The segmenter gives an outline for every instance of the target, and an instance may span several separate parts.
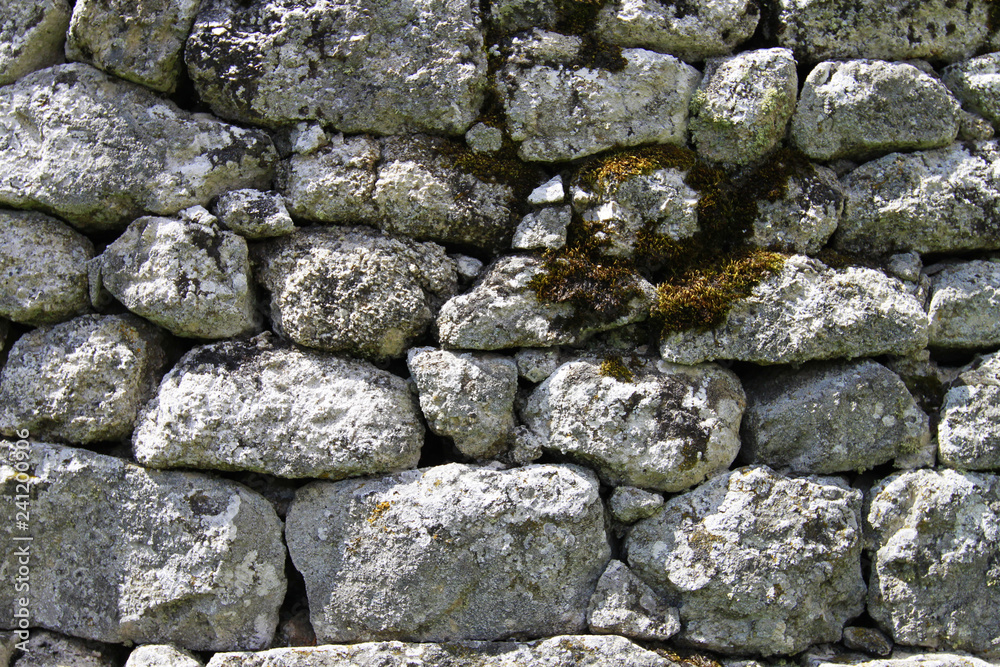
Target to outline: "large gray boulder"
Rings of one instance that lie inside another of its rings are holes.
[[[496,456],[505,450],[513,439],[516,422],[514,415],[514,401],[518,386],[518,372],[514,360],[508,357],[485,353],[459,353],[431,348],[413,348],[408,352],[407,363],[418,389],[420,405],[429,427],[434,433],[450,438],[460,452],[466,456],[478,459]]]
[[[591,473],[575,466],[535,465],[509,470],[450,464],[377,478],[314,483],[299,490],[287,516],[286,537],[292,561],[305,579],[312,623],[319,643],[389,640],[435,641],[556,635],[584,630],[587,604],[610,557],[598,481]]]
[[[994,613],[1000,603],[1000,576],[996,560],[1000,544],[1000,481],[995,475],[924,469],[894,475],[872,488],[868,522],[872,530],[871,547],[872,568],[867,612],[900,644],[969,651],[994,659],[998,657],[996,639],[1000,634],[1000,618]]]
[[[340,478],[399,471],[417,466],[424,434],[418,408],[404,380],[364,362],[296,348],[267,333],[250,340],[226,342],[196,347],[183,357],[163,379],[155,398],[148,404],[132,438],[136,461],[150,468],[183,467],[252,471],[287,477]]]
[[[994,166],[1000,158],[997,141],[959,143],[931,151],[889,155],[861,166],[843,178],[848,197],[844,215],[833,241],[837,248],[851,252],[888,254],[893,252],[914,251],[921,253],[956,252],[1000,248],[1000,176]]]
[[[787,259],[781,271],[758,284],[748,297],[735,301],[722,324],[708,331],[688,330],[666,334],[660,342],[662,358],[678,363],[692,364],[715,359],[733,359],[762,364],[799,363],[814,359],[852,358],[885,354],[905,354],[924,348],[927,343],[927,317],[920,302],[911,294],[903,283],[876,270],[858,267],[831,269],[820,262],[803,256],[794,256]]]
[[[76,0],[67,34],[66,50],[69,60],[87,62],[108,73],[162,92],[173,92],[182,69],[182,50],[202,0],[145,0],[141,3],[124,2],[120,0]]]
[[[87,311],[90,307],[87,262],[94,256],[94,247],[90,240],[58,220],[40,213],[0,209],[0,315],[17,322],[36,326],[60,322]]]
[[[690,127],[692,141],[701,157],[713,162],[743,165],[759,159],[771,151],[783,140],[796,105],[798,82],[796,63],[789,49],[762,49],[707,61],[702,82],[692,98]]]
[[[13,346],[0,375],[0,433],[10,437],[25,429],[35,438],[81,444],[122,440],[131,434],[141,408],[153,395],[166,361],[163,332],[131,315],[86,315],[55,326],[38,328],[21,336]]]
[[[462,135],[478,114],[486,82],[486,61],[477,3],[466,0],[386,1],[374,7],[357,1],[334,5],[303,0],[205,0],[185,49],[185,60],[198,92],[218,116],[273,127],[301,120],[320,120],[345,133],[395,134],[413,130]]]
[[[748,401],[742,427],[743,447],[740,455],[750,463],[762,463],[777,469],[786,468],[796,473],[827,474],[873,468],[897,457],[922,450],[930,440],[928,416],[920,409],[900,378],[887,368],[871,360],[813,364],[798,368],[782,368],[743,379]]]
[[[270,645],[286,588],[282,525],[267,500],[239,484],[195,473],[148,470],[121,460],[79,449],[43,444],[0,443],[3,460],[24,463],[29,474],[7,465],[0,470],[4,496],[14,498],[17,485],[31,484],[31,619],[37,625],[84,638],[114,643],[170,643],[196,651],[255,650]],[[14,607],[15,589],[10,586],[0,589],[0,601],[7,610]],[[1,529],[6,544],[20,533],[12,520]]]
[[[63,44],[72,9],[68,0],[7,0],[4,4],[3,13],[0,17],[0,86],[10,84],[30,72],[63,62]]]
[[[454,294],[457,288],[456,264],[439,245],[384,235],[364,227],[304,228],[290,235],[261,243],[254,250],[254,262],[258,278],[271,295],[271,317],[275,331],[301,345],[327,351],[342,352],[379,360],[401,356],[412,341],[424,333],[432,321],[441,302]]]
[[[791,126],[791,141],[812,159],[864,158],[899,150],[924,149],[946,146],[954,141],[959,131],[960,105],[941,82],[911,64],[855,60],[844,62],[822,62],[811,71],[804,84]]]
[[[261,319],[257,304],[246,241],[235,233],[220,228],[214,218],[203,209],[193,211],[183,219],[148,217],[136,219],[122,235],[106,248],[99,260],[102,286],[131,311],[167,329],[178,336],[205,339],[227,338],[259,330]]]
[[[995,125],[1000,122],[1000,53],[991,53],[951,65],[942,72],[942,79],[966,108],[980,115]]]
[[[492,350],[522,347],[546,347],[583,342],[595,333],[646,319],[655,297],[655,289],[647,282],[637,277],[633,284],[636,294],[623,305],[622,312],[611,319],[597,318],[568,302],[554,303],[540,299],[532,285],[534,280],[547,274],[543,261],[535,256],[511,255],[499,259],[486,269],[472,290],[449,300],[441,309],[437,324],[440,341],[443,347],[461,349]]]
[[[962,373],[958,381],[946,393],[941,412],[941,419],[938,430],[938,457],[943,464],[962,469],[979,470],[1000,468],[1000,353],[996,353],[983,359],[972,369]]]
[[[678,637],[683,643],[724,653],[774,655],[795,654],[815,643],[839,641],[845,621],[863,612],[865,588],[861,570],[861,494],[837,478],[787,479],[762,466],[739,469],[667,501],[663,511],[634,525],[625,542],[629,566],[647,583],[679,605],[682,630]]]
[[[712,364],[695,368],[641,359],[625,368],[628,378],[607,371],[608,361],[583,359],[565,364],[533,391],[521,411],[524,422],[541,440],[546,449],[571,458],[594,469],[606,484],[634,486],[672,492],[681,491],[728,469],[740,449],[739,427],[746,399],[736,375]]]
[[[1000,257],[991,261],[976,260],[948,265],[933,275],[928,309],[929,325],[929,344],[933,347],[956,349],[989,349],[1000,345]]]
[[[685,144],[687,136],[688,105],[700,78],[700,72],[675,57],[641,49],[621,49],[621,67],[606,69],[580,66],[574,63],[584,55],[582,39],[537,31],[515,40],[512,54],[496,76],[496,86],[502,100],[511,139],[520,143],[519,156],[526,161],[558,161],[576,159],[614,147],[634,146],[647,143]]]
[[[824,60],[862,58],[893,60],[920,59],[953,61],[968,57],[979,50],[990,36],[991,0],[973,0],[967,3],[955,3],[950,0],[926,0],[916,4],[903,0],[846,4],[837,0],[778,0],[776,37],[780,45],[793,49],[797,60],[811,64]]]
[[[145,213],[170,215],[192,205],[207,205],[214,196],[241,187],[266,187],[270,181],[276,156],[270,137],[262,131],[235,127],[203,115],[189,113],[145,88],[119,80],[84,64],[68,64],[33,73],[0,91],[0,204],[42,210],[59,216],[87,233],[118,230]]]
[[[555,637],[534,642],[483,642],[467,641],[442,644],[428,643],[377,642],[348,645],[331,645],[277,649],[252,653],[218,653],[208,662],[208,667],[328,667],[332,665],[377,665],[381,667],[501,667],[551,667],[555,665],[562,667],[681,667],[681,664],[618,636],[569,635]]]
[[[609,43],[625,47],[639,47],[676,56],[688,62],[697,62],[709,57],[727,54],[753,34],[760,17],[760,7],[752,0],[696,0],[692,2],[662,3],[655,0],[613,0],[603,5],[595,20],[594,31],[599,38]]]

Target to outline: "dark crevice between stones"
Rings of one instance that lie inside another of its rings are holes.
[[[451,440],[433,433],[429,428],[426,427],[424,443],[421,449],[420,457],[417,466],[419,468],[431,467],[456,462],[461,458],[456,455],[456,451]]]
[[[294,566],[290,556],[286,555],[285,573],[288,584],[285,598],[279,610],[279,621],[272,648],[287,647],[317,646],[316,636],[310,621],[309,610],[306,588],[303,576]]]
[[[167,97],[183,110],[193,113],[212,113],[210,106],[202,100],[197,90],[193,81],[190,77],[186,67],[182,66],[179,73],[176,86],[174,92]],[[182,56],[181,61],[183,66],[184,60]]]
[[[779,13],[776,0],[756,0],[756,5],[759,17],[754,33],[744,42],[737,46],[734,52],[742,52],[779,47],[780,45],[777,40]]]

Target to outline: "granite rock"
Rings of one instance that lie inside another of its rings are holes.
[[[951,65],[942,72],[942,79],[964,106],[994,124],[1000,123],[1000,53],[991,53]]]
[[[978,470],[1000,468],[1000,352],[981,359],[972,368],[962,373],[945,395],[938,432],[938,457],[943,464],[963,469]]]
[[[975,260],[948,265],[933,275],[928,310],[929,324],[928,333],[930,346],[938,348],[959,349],[990,349],[1000,345],[1000,258],[990,261]]]
[[[610,557],[597,479],[585,469],[563,465],[535,465],[509,470],[458,464],[449,464],[377,478],[314,483],[299,490],[287,517],[286,536],[292,561],[305,578],[312,622],[319,643],[389,640],[435,641],[556,635],[584,630],[587,604]]]
[[[861,494],[836,478],[791,479],[776,474],[765,466],[741,468],[668,500],[662,512],[633,526],[624,544],[631,570],[679,608],[682,630],[678,637],[684,643],[723,653],[758,653],[765,656],[795,654],[812,644],[839,640],[845,622],[864,611],[865,586],[861,570]]]
[[[637,639],[665,641],[681,630],[677,609],[670,607],[646,584],[634,574],[621,561],[612,560],[598,582],[597,587],[588,607],[588,625],[593,633],[621,635]]]
[[[52,327],[40,327],[21,336],[13,346],[0,376],[0,433],[12,437],[19,431],[28,430],[32,437],[84,444],[125,439],[131,434],[141,408],[154,393],[166,360],[163,332],[131,315],[85,315]]]
[[[308,477],[333,479],[398,471],[417,466],[424,435],[418,409],[404,380],[364,362],[297,348],[281,341],[269,333],[252,339],[231,341],[196,347],[183,357],[164,378],[154,399],[146,407],[132,439],[137,462],[150,468],[187,467],[202,469],[245,470],[292,478]]]
[[[72,10],[70,3],[66,0],[7,0],[4,5],[3,14],[0,18],[0,86],[9,84],[29,73],[64,61],[63,45]]]
[[[188,113],[143,87],[116,79],[85,64],[67,64],[36,72],[0,90],[0,204],[52,213],[86,232],[117,231],[142,214],[171,215],[192,205],[206,205],[213,197],[233,189],[268,186],[277,154],[266,132],[232,126],[205,115]]]
[[[280,194],[252,189],[243,189],[227,192],[216,199],[212,208],[213,212],[223,226],[249,240],[256,240],[285,235],[294,231],[295,227]]]

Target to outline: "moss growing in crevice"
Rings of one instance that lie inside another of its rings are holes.
[[[612,378],[621,382],[633,382],[635,375],[631,368],[627,365],[621,356],[617,355],[613,355],[604,358],[600,364],[599,371],[602,376]]]
[[[597,259],[591,254],[577,247],[566,250],[547,254],[545,258],[544,273],[534,277],[529,284],[540,300],[555,303],[567,303],[575,307],[575,315],[571,324],[580,325],[595,318],[601,321],[612,321],[626,314],[630,301],[642,295],[634,269],[622,261]]]

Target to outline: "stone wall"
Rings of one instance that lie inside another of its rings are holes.
[[[0,650],[2,665],[273,666],[354,665],[763,667],[767,665],[982,666],[1000,657],[1000,155],[993,131],[1000,120],[1000,15],[995,2],[787,0],[201,0],[5,0],[0,10],[0,472],[4,510]]]

